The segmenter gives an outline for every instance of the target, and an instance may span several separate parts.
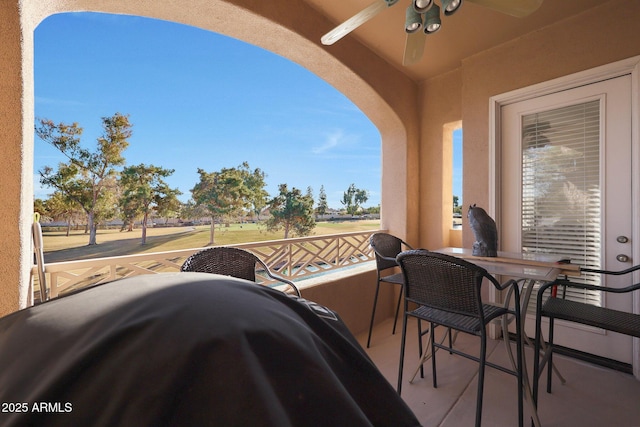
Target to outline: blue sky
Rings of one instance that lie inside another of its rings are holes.
[[[167,182],[183,192],[181,199],[186,202],[198,178],[197,168],[212,172],[248,161],[251,168],[260,168],[267,173],[267,191],[273,196],[282,182],[302,190],[312,187],[316,201],[321,186],[325,187],[330,207],[340,208],[342,195],[351,183],[370,192],[366,207],[380,204],[381,140],[378,130],[350,100],[321,79],[295,63],[265,50],[219,34],[179,24],[139,17],[90,13],[72,13],[50,16],[35,30],[35,117],[66,123],[77,122],[83,128],[82,145],[93,150],[101,131],[101,118],[118,113],[129,114],[134,133],[125,154],[128,165],[151,164],[176,170]],[[54,166],[66,159],[53,148],[36,137],[34,172],[45,166]],[[36,178],[35,197],[45,197],[53,190],[40,187]]]
[[[459,197],[458,204],[463,207],[463,191],[462,193],[463,181],[462,179],[463,175],[463,129],[456,129],[453,133],[453,155],[452,186],[453,194]]]

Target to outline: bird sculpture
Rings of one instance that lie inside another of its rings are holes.
[[[469,206],[468,215],[467,215],[470,226],[475,236],[476,241],[473,244],[473,250],[472,254],[475,256],[492,257],[497,257],[497,243],[498,239],[496,223],[487,213],[484,209],[473,204]]]

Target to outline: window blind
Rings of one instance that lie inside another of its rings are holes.
[[[522,116],[522,169],[521,230],[522,252],[527,253],[557,254],[571,259],[573,263],[592,268],[601,268],[601,201],[600,158],[600,100],[587,102]],[[566,294],[569,299],[601,306],[600,292],[568,289]],[[590,275],[578,279],[588,283],[599,284],[600,275]]]

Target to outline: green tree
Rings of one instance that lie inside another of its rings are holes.
[[[192,198],[185,203],[181,204],[180,209],[180,218],[190,220],[198,220],[208,215],[209,215],[208,210],[203,206],[197,204]]]
[[[347,191],[343,193],[343,199],[341,202],[345,207],[348,214],[353,215],[357,213],[360,208],[360,206],[368,200],[368,191],[359,189],[354,186],[356,185],[352,183],[349,187]]]
[[[65,221],[67,225],[66,236],[70,236],[70,230],[73,224],[79,222],[84,212],[78,204],[63,193],[59,191],[55,191],[48,199],[44,201],[44,208],[47,216],[53,220],[60,220]]]
[[[459,204],[459,197],[455,195],[453,197],[453,213],[462,213],[462,208]]]
[[[121,198],[119,200],[119,213],[123,223],[120,231],[125,231],[129,232],[133,231],[134,227],[135,221],[142,216],[142,211],[141,213],[140,207],[135,199]]]
[[[298,236],[305,236],[310,234],[316,224],[313,215],[313,197],[308,193],[305,195],[298,189],[294,187],[289,191],[286,184],[279,184],[279,195],[273,198],[268,204],[271,216],[266,222],[268,231],[278,231],[284,228],[284,239],[290,238],[290,234],[294,234]]]
[[[131,224],[134,219],[142,217],[142,235],[141,244],[146,244],[146,235],[149,216],[154,210],[165,209],[169,206],[177,204],[177,196],[182,194],[179,190],[170,188],[163,179],[173,174],[174,170],[150,165],[140,164],[136,166],[130,166],[123,169],[120,179],[120,186],[123,192],[119,202],[124,215],[125,222]]]
[[[251,195],[247,188],[245,180],[246,175],[241,168],[224,168],[219,171],[209,173],[199,168],[198,171],[200,178],[199,182],[191,189],[192,197],[196,204],[205,207],[211,216],[211,223],[210,240],[209,245],[215,244],[215,226],[216,222],[225,216],[236,213],[249,206],[248,200]]]
[[[161,218],[165,218],[165,225],[170,218],[177,218],[180,216],[183,204],[177,197],[165,197],[156,201],[155,213]],[[177,192],[175,196],[182,194],[181,192]]]
[[[49,119],[39,119],[35,130],[38,137],[55,147],[68,159],[68,163],[60,163],[57,171],[46,165],[40,172],[40,183],[56,189],[81,206],[87,215],[87,224],[89,231],[89,245],[96,245],[96,226],[99,220],[106,218],[114,213],[113,195],[109,190],[113,188],[117,174],[116,166],[124,165],[125,160],[121,153],[129,146],[128,140],[132,133],[128,116],[116,113],[113,117],[102,117],[103,134],[97,139],[97,149],[93,152],[84,148],[79,144],[83,129],[76,123],[69,125],[63,123],[55,124]]]
[[[244,162],[238,168],[243,175],[244,179],[244,183],[247,191],[247,200],[252,214],[257,216],[260,220],[260,212],[263,210],[267,203],[268,193],[265,189],[266,185],[266,174],[261,169],[257,168],[251,171],[248,162]]]
[[[111,176],[109,176],[104,180],[102,194],[97,201],[94,210],[94,232],[98,224],[118,217],[118,207],[120,192],[117,176],[120,174],[117,172]],[[88,223],[85,232],[85,234],[89,231]]]
[[[363,213],[370,214],[380,214],[380,205],[376,205],[378,206],[373,206],[366,208],[363,209]]]
[[[320,216],[325,215],[328,209],[327,198],[324,186],[321,186],[319,191],[319,195],[317,204],[316,209],[316,214]]]

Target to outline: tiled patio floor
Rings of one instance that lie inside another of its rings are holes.
[[[545,393],[546,381],[541,382],[541,388],[538,413],[543,427],[587,427],[640,426],[640,382],[631,375],[593,365],[577,360],[556,355],[553,360],[567,382],[563,385],[554,377],[552,394]],[[437,352],[438,389],[432,387],[430,362],[425,365],[425,379],[418,375],[412,385],[408,382],[414,371],[418,360],[415,321],[411,321],[409,325],[402,396],[425,427],[450,427],[473,426],[475,418],[475,403],[477,387],[477,363],[443,351]],[[517,426],[517,411],[516,378],[488,367],[485,376],[483,426]],[[395,335],[391,335],[392,319],[378,325],[374,330],[369,355],[392,385],[396,387],[400,344],[400,324]],[[489,360],[498,363],[508,365],[508,358],[503,341],[490,341],[489,346]],[[480,347],[478,338],[460,333],[454,345],[467,351]],[[532,371],[532,349],[526,347],[527,367]],[[525,400],[525,426],[530,426],[530,410]],[[357,337],[363,347],[366,343],[366,332]]]

